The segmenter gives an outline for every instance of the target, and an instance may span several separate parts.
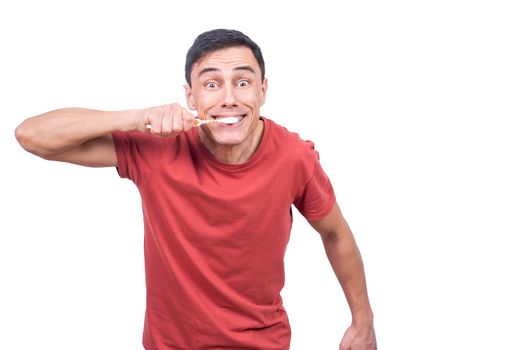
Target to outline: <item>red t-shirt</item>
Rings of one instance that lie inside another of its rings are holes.
[[[255,154],[245,163],[238,165],[224,164],[213,157],[201,142],[196,128],[172,138],[159,138],[143,133],[113,133],[118,162],[117,166],[120,176],[131,179],[137,186],[141,195],[144,218],[145,234],[144,242],[147,298],[143,342],[144,347],[149,350],[197,349],[251,349],[278,350],[289,349],[291,332],[280,294],[284,284],[284,256],[290,233],[292,221],[291,207],[292,203],[309,220],[321,219],[331,211],[335,198],[331,184],[321,167],[312,142],[305,141],[267,118],[262,118],[264,125],[262,140]]]

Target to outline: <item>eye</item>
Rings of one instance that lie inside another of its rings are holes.
[[[236,84],[240,87],[245,87],[249,85],[249,81],[247,80],[241,80]]]
[[[213,82],[208,82],[204,85],[208,88],[212,88],[211,89],[217,88],[218,84],[217,86],[217,83]]]

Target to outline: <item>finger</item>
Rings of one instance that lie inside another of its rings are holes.
[[[170,135],[174,132],[173,127],[173,111],[170,105],[169,107],[165,114],[163,119],[162,120],[162,124],[161,126],[163,135]]]
[[[195,118],[194,114],[189,111],[185,109],[184,108],[182,113],[183,125],[183,130],[186,131],[190,130],[191,129],[196,126],[195,122]]]
[[[180,107],[178,105],[174,105],[172,109],[169,117],[170,119],[171,127],[171,131],[173,134],[177,134],[183,131],[182,116]]]
[[[149,118],[150,120],[151,129],[151,133],[155,135],[160,135],[162,131],[163,110],[156,110],[151,113],[151,114]]]

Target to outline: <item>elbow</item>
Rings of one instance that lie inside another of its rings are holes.
[[[18,142],[24,150],[45,159],[52,159],[54,154],[53,152],[45,147],[39,142],[38,131],[28,123],[28,120],[26,120],[15,129],[15,137]]]
[[[334,230],[330,230],[318,231],[322,239],[325,243],[329,243],[331,244],[339,242],[342,238],[340,231]]]
[[[34,147],[32,147],[33,143],[34,133],[31,129],[27,124],[25,120],[23,123],[18,126],[15,130],[15,137],[18,142],[26,151],[31,152],[33,152],[32,151]]]
[[[348,244],[349,241],[351,244],[355,244],[354,238],[349,227],[345,226],[346,227],[339,227],[335,228],[327,229],[323,231],[319,231],[321,237],[324,244],[335,245],[344,244]]]

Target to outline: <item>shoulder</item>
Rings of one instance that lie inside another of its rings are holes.
[[[316,166],[319,162],[319,155],[315,148],[314,142],[310,140],[305,140],[300,137],[299,133],[290,131],[285,127],[278,124],[271,120],[267,119],[269,131],[269,139],[272,161],[277,163],[292,173],[293,173],[299,182],[307,181],[311,177]]]
[[[315,149],[314,141],[302,139],[298,132],[294,132],[290,131],[285,127],[269,119],[265,118],[270,129],[270,141],[276,149],[281,155],[304,161],[311,161],[317,159],[318,161],[318,153]]]
[[[184,133],[171,138],[164,138],[141,132],[113,132],[112,134],[115,146],[117,152],[123,155],[127,155],[142,159],[149,162],[153,161],[157,162],[167,154],[169,154],[174,150],[180,151],[189,144],[189,136]]]

